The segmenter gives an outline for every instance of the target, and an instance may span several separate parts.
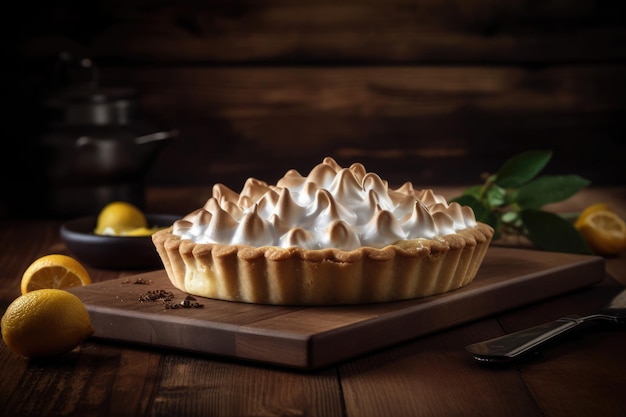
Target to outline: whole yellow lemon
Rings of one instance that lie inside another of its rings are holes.
[[[2,336],[4,341],[11,350],[20,355],[31,358],[54,356],[69,352],[94,333],[89,314],[81,300],[75,295],[67,291],[59,289],[42,289],[29,292],[18,297],[9,305],[1,320]]]

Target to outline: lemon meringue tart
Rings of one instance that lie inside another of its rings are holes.
[[[347,168],[341,167],[333,158],[327,157],[305,176],[291,169],[274,185],[249,177],[239,194],[222,184],[215,184],[205,205],[153,235],[153,242],[173,285],[188,294],[215,299],[249,303],[283,305],[328,305],[382,302],[423,297],[447,292],[464,286],[473,281],[495,232],[490,226],[477,221],[471,207],[448,202],[430,189],[416,190],[410,182],[393,189],[375,173],[367,172],[362,164],[356,163]]]

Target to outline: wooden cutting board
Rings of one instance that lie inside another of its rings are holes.
[[[167,290],[174,294],[174,304],[183,300],[187,295],[171,286],[164,270],[155,271],[72,289],[84,302],[91,316],[95,337],[280,365],[303,369],[315,369],[345,360],[413,338],[593,284],[605,277],[604,259],[600,257],[495,247],[491,247],[475,280],[467,286],[446,294],[404,301],[350,306],[304,307],[259,305],[222,301],[196,297],[203,307],[167,309],[162,301],[139,301],[140,296],[152,290]]]

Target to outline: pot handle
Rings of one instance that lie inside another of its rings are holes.
[[[135,138],[135,143],[139,145],[157,141],[166,140],[179,136],[178,130],[173,129],[175,130],[163,131],[149,134],[141,136]]]

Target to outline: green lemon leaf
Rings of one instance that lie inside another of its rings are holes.
[[[591,250],[580,234],[571,223],[554,213],[545,211],[528,209],[520,211],[520,216],[527,231],[528,238],[540,249],[550,251],[583,254],[592,254]]]
[[[539,177],[528,183],[520,187],[517,191],[516,203],[522,208],[538,209],[547,204],[563,201],[590,184],[589,181],[577,175],[565,175],[561,176],[545,176]]]
[[[519,187],[537,176],[543,169],[552,157],[552,151],[529,151],[521,153],[507,160],[499,170],[495,173],[495,183],[499,186],[505,188],[514,188]]]
[[[491,226],[494,230],[494,239],[499,238],[502,231],[502,223],[499,217],[493,212],[489,212],[479,218],[477,216],[477,220],[481,222]]]
[[[477,219],[481,213],[485,213],[489,212],[489,208],[484,206],[482,202],[480,202],[477,198],[472,195],[467,194],[467,195],[464,194],[449,201],[452,202],[456,202],[463,206],[467,206],[471,207]]]
[[[469,195],[463,195],[450,200],[450,202],[456,202],[462,205],[471,207],[474,212],[475,217],[477,221],[485,223],[491,226],[498,232],[500,227],[499,222],[498,216],[487,207],[483,203],[473,196]]]
[[[462,195],[465,196],[471,196],[475,198],[476,200],[480,200],[482,195],[483,185],[477,185],[469,187],[463,191]]]
[[[520,219],[519,212],[513,211],[509,211],[511,212],[506,212],[501,215],[501,218],[502,222],[507,223],[518,226],[521,220]]]
[[[452,200],[473,209],[477,220],[493,227],[495,231],[494,239],[503,234],[523,235],[530,240],[540,249],[554,251],[590,254],[590,249],[578,231],[574,228],[573,223],[577,217],[570,215],[557,215],[540,209],[545,205],[565,200],[590,184],[588,180],[576,175],[548,176],[538,176],[552,157],[552,152],[545,150],[534,150],[521,153],[506,161],[498,171],[487,178],[484,184],[469,187],[458,197]]]
[[[487,199],[487,202],[490,207],[496,207],[501,206],[506,204],[508,200],[506,191],[505,189],[495,185],[492,185],[487,191],[486,195]]]

